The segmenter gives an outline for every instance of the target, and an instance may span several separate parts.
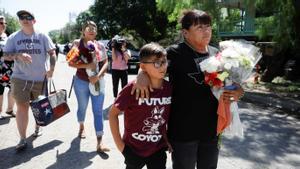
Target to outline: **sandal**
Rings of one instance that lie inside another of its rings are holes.
[[[109,148],[105,147],[101,146],[103,145],[98,145],[97,148],[97,150],[95,150],[99,153],[108,152],[111,150]]]
[[[33,137],[37,137],[42,135],[42,128],[40,127],[36,127],[34,133],[33,132]]]
[[[17,115],[12,111],[14,110],[10,111],[8,111],[5,113],[11,116],[14,117]]]
[[[27,148],[27,144],[26,139],[21,139],[17,145],[16,144],[15,150],[17,151],[21,151]]]
[[[82,139],[86,138],[85,130],[84,129],[80,129],[78,135],[78,137]]]

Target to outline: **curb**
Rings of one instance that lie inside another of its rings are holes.
[[[267,107],[272,107],[280,109],[296,115],[300,115],[300,100],[299,96],[297,97],[281,96],[270,93],[263,93],[246,91],[244,97],[241,99],[242,101],[254,103],[264,105]]]

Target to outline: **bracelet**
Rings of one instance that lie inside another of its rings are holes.
[[[240,100],[243,96],[244,97],[245,92],[244,90],[241,96],[240,95],[238,99]]]

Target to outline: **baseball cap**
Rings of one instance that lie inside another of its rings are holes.
[[[26,14],[33,17],[33,20],[35,18],[33,14],[33,13],[30,12],[26,10],[21,10],[17,12],[17,16],[19,17],[23,15],[24,14]]]

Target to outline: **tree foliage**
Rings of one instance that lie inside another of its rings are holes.
[[[7,24],[6,31],[8,35],[20,29],[20,26],[17,18],[14,17],[8,13],[3,10],[0,10],[0,15],[3,15],[5,17]]]
[[[157,41],[164,38],[168,24],[167,16],[164,12],[160,11],[156,8],[156,4],[155,0],[96,0],[94,5],[89,8],[99,28],[99,34],[104,38],[111,38],[115,35],[125,30],[132,30],[146,42]]]
[[[217,1],[207,0],[171,0],[167,1],[163,0],[157,0],[157,4],[158,8],[165,11],[168,15],[168,19],[173,22],[177,22],[181,15],[183,10],[188,9],[197,9],[205,11],[212,17],[213,34],[212,35],[212,43],[217,43],[219,40],[218,35],[217,37],[218,24],[220,21],[220,8],[217,3]],[[180,29],[180,25],[178,23],[177,25],[177,29]]]

